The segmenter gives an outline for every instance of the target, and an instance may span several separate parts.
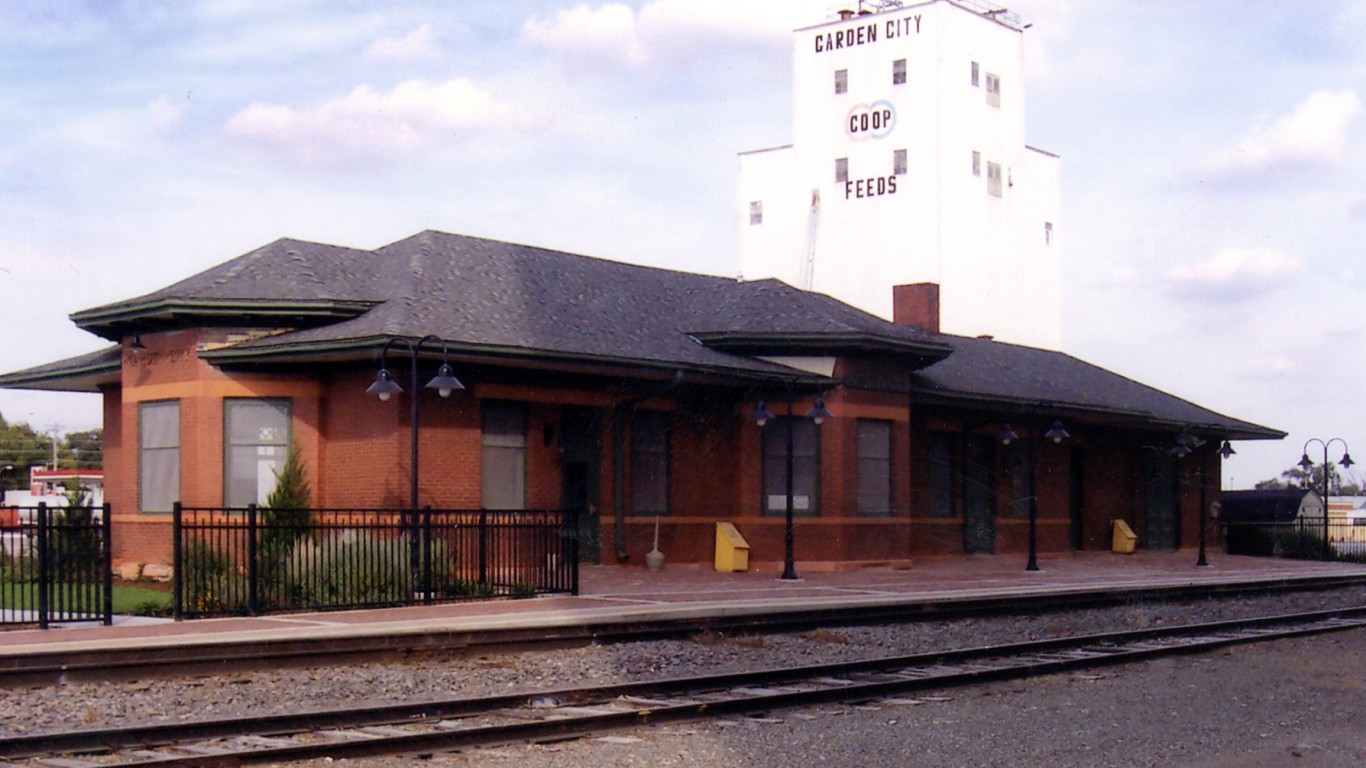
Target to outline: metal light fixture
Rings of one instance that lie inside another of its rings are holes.
[[[400,393],[404,391],[402,387],[395,381],[392,378],[387,368],[382,367],[378,372],[375,381],[367,388],[366,392],[370,394],[376,394],[381,401],[388,401],[393,394]]]
[[[765,401],[760,400],[755,409],[750,415],[750,419],[754,421],[758,427],[763,427],[776,416],[769,410]]]
[[[807,411],[806,417],[811,419],[817,425],[821,425],[826,419],[833,418],[833,414],[826,408],[824,398],[819,396],[815,398],[812,408]]]
[[[998,435],[998,439],[1002,445],[1007,446],[1019,438],[1019,435],[1013,430],[1009,423],[1003,425]]]
[[[440,397],[448,398],[454,390],[461,390],[465,387],[454,375],[451,366],[444,361],[439,368],[436,376],[431,379],[425,386],[429,389],[436,389]]]
[[[1312,460],[1308,457],[1307,452],[1302,455],[1301,459],[1298,463],[1298,465],[1307,472],[1312,468],[1313,464]]]
[[[129,346],[130,350],[139,351],[147,349],[145,345],[141,340],[139,334],[134,334],[130,342]]]
[[[1225,440],[1218,452],[1223,459],[1227,459],[1236,453],[1228,440]]]
[[[1338,462],[1340,466],[1345,468],[1349,468],[1356,463],[1351,458],[1349,453],[1344,452],[1343,458]]]
[[[1189,443],[1188,435],[1182,434],[1177,437],[1175,446],[1170,451],[1172,455],[1179,459],[1189,456],[1193,451]]]
[[[1060,421],[1055,421],[1050,429],[1045,434],[1046,437],[1056,444],[1060,444],[1065,439],[1071,437]]]

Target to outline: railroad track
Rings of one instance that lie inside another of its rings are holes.
[[[1071,637],[833,664],[579,688],[568,688],[337,711],[325,711],[31,735],[0,738],[0,759],[49,768],[93,768],[97,766],[208,766],[436,753],[476,747],[573,738],[627,727],[746,714],[819,704],[887,700],[904,694],[1144,660],[1166,655],[1204,652],[1233,645],[1366,627],[1366,607]]]
[[[997,616],[1098,608],[1139,603],[1265,595],[1350,588],[1366,584],[1366,574],[1327,576],[1070,591],[1044,594],[945,598],[847,606],[813,606],[768,610],[722,612],[717,615],[581,622],[560,625],[484,630],[441,629],[432,631],[338,637],[279,638],[225,643],[180,644],[0,655],[0,688],[148,677],[161,678],[279,668],[285,665],[312,666],[447,652],[527,650],[592,644],[686,637],[699,632],[731,633],[793,631],[821,627],[938,620],[974,616]]]

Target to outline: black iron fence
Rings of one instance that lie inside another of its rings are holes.
[[[1277,523],[1255,522],[1231,522],[1226,524],[1226,541],[1229,554],[1282,557],[1300,559],[1366,562],[1366,519],[1330,519],[1325,532],[1324,520],[1320,517]]]
[[[41,503],[35,507],[0,507],[0,625],[35,624],[45,629],[53,622],[98,621],[112,624],[113,601],[109,506],[52,507]]]
[[[533,511],[348,509],[189,508],[176,504],[173,514],[174,577],[173,607],[176,618],[308,610],[353,609],[559,593],[578,594],[577,514],[571,510],[537,510]]]

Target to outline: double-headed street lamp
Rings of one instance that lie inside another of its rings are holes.
[[[786,447],[785,476],[786,513],[784,570],[780,578],[784,580],[798,580],[795,570],[794,557],[794,430],[792,418],[794,410],[793,383],[789,380],[785,385],[785,395],[788,419],[784,419]],[[817,396],[812,407],[805,415],[818,426],[833,415],[825,406],[824,398]],[[776,418],[764,401],[760,401],[750,417],[761,428]]]
[[[1322,504],[1323,516],[1323,539],[1326,557],[1333,551],[1329,544],[1329,510],[1330,472],[1331,465],[1328,459],[1329,446],[1335,442],[1343,444],[1343,456],[1338,463],[1344,468],[1350,468],[1355,462],[1351,459],[1347,443],[1341,438],[1334,437],[1325,442],[1318,438],[1312,438],[1306,441],[1302,450],[1302,457],[1298,464],[1309,475],[1308,480],[1312,488],[1312,469],[1315,463],[1308,457],[1307,450],[1310,444],[1317,442],[1323,448],[1322,478],[1323,484]]]
[[[1197,567],[1205,567],[1209,565],[1206,554],[1207,547],[1208,510],[1204,458],[1197,455],[1197,480],[1200,496],[1199,501],[1200,507],[1198,533],[1199,552],[1197,562]],[[1204,440],[1184,431],[1176,438],[1176,444],[1170,452],[1179,460],[1195,452],[1195,449],[1204,444]],[[1217,453],[1225,460],[1236,453],[1228,440],[1224,440]]]
[[[390,338],[381,350],[381,365],[374,382],[366,389],[367,393],[376,394],[381,401],[388,401],[393,394],[402,393],[403,389],[392,377],[387,366],[387,356],[391,347],[398,343],[407,347],[410,359],[410,489],[409,522],[412,532],[410,539],[411,555],[411,566],[415,572],[418,567],[420,551],[417,534],[418,526],[419,491],[419,433],[420,395],[418,372],[419,355],[426,342],[441,342],[435,335],[426,335],[415,343],[403,338]],[[442,346],[442,362],[435,376],[425,385],[427,389],[436,390],[440,397],[447,398],[455,390],[464,389],[464,385],[455,377],[448,361],[448,352],[443,341]]]
[[[1027,447],[1028,511],[1029,520],[1028,529],[1028,546],[1029,550],[1026,571],[1040,571],[1037,558],[1037,525],[1038,505],[1036,481],[1036,463],[1037,423],[1031,426],[1031,432]],[[1059,420],[1055,420],[1052,426],[1043,436],[1058,445],[1070,435]],[[1020,438],[1009,424],[1004,424],[997,438],[1006,447]]]

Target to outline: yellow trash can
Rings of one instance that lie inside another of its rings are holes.
[[[749,545],[733,524],[728,522],[717,522],[714,567],[717,572],[731,572],[748,571]]]
[[[1113,530],[1112,535],[1112,552],[1122,554],[1134,554],[1136,546],[1136,534],[1124,520],[1116,519],[1112,521]]]

